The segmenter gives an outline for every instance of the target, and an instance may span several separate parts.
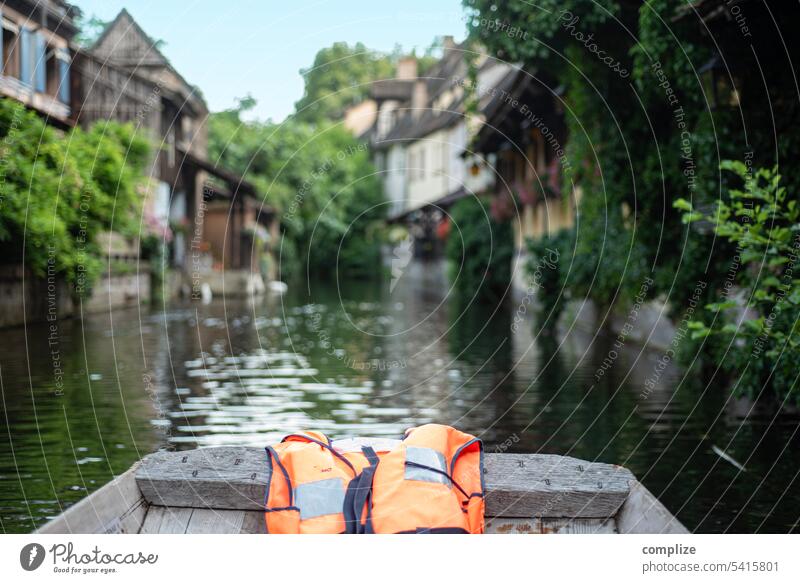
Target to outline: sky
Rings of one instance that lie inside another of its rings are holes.
[[[377,0],[71,0],[88,17],[94,15],[103,20],[111,20],[124,7],[151,37],[166,41],[162,51],[187,81],[200,87],[212,112],[235,106],[236,98],[250,94],[259,102],[251,117],[281,121],[293,110],[294,103],[303,95],[303,82],[299,70],[311,65],[317,51],[338,41],[363,42],[368,48],[389,52],[399,43],[405,51],[417,47],[419,55],[438,36],[453,35],[458,42],[464,38],[466,29],[460,0],[405,0],[401,3]]]

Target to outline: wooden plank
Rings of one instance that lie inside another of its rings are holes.
[[[186,531],[187,534],[239,534],[242,528],[245,511],[241,510],[224,510],[202,509],[194,509]]]
[[[260,511],[245,511],[242,527],[240,532],[243,534],[267,534],[264,512]]]
[[[138,487],[135,477],[138,463],[131,468],[86,498],[73,505],[60,515],[37,530],[35,534],[69,534],[73,533],[102,534],[138,534],[147,513],[147,504]]]
[[[579,518],[575,519],[561,518],[507,518],[497,517],[486,519],[486,533],[493,534],[617,534],[616,521],[612,518]]]
[[[210,534],[214,533],[225,534],[266,534],[266,529],[264,513],[259,511],[215,510],[180,508],[170,508],[158,506],[151,506],[140,532],[142,534],[164,534],[169,533]]]
[[[689,532],[645,486],[637,481],[631,485],[631,493],[616,517],[618,526],[619,532],[625,534],[688,534]]]
[[[158,534],[161,524],[164,512],[169,509],[161,507],[151,506],[148,511],[138,534]]]
[[[623,467],[604,463],[592,463],[565,456],[537,454],[487,454],[485,463],[486,515],[498,517],[533,517],[606,518],[614,516],[628,496],[629,484],[635,481],[633,474]]]
[[[535,454],[487,454],[485,473],[487,496],[487,516],[522,517],[540,517],[607,518],[615,515],[627,497],[630,485],[635,479],[629,471],[619,466],[586,462],[570,457]],[[144,497],[150,503],[162,506],[241,510],[262,510],[269,470],[264,451],[257,448],[233,447],[216,447],[183,452],[159,452],[145,458],[137,472],[136,479]]]
[[[194,512],[193,508],[169,508],[165,507],[151,506],[140,531],[140,534],[186,534],[189,523]]]
[[[233,447],[216,447],[199,449],[183,452],[157,452],[145,458],[137,471],[136,479],[145,499],[158,506],[245,510],[262,510],[269,469],[264,450],[257,448]]]

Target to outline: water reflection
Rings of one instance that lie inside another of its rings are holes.
[[[564,338],[536,334],[532,326],[521,326],[512,334],[513,304],[492,311],[441,291],[447,289],[442,270],[431,264],[412,263],[393,291],[380,282],[294,286],[288,294],[256,301],[215,302],[206,306],[173,306],[165,311],[127,310],[59,323],[59,346],[64,376],[61,392],[54,376],[46,325],[0,331],[3,414],[0,418],[0,526],[5,531],[28,531],[128,468],[140,456],[161,447],[178,448],[233,444],[263,445],[288,432],[311,427],[337,437],[356,435],[397,436],[408,426],[428,422],[450,423],[481,436],[490,450],[558,453],[628,465],[690,527],[705,531],[790,531],[798,521],[797,420],[756,414],[744,420],[727,405],[725,392],[687,386],[679,371],[669,368],[646,395],[641,390],[660,356],[628,345],[598,380],[597,372],[614,341],[566,318],[570,333]],[[715,445],[746,464],[748,472],[740,472],[713,451]]]

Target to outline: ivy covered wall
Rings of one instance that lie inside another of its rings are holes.
[[[723,160],[740,160],[749,168],[781,166],[799,158],[800,134],[791,130],[800,120],[796,79],[789,73],[799,53],[792,26],[800,14],[797,6],[782,5],[771,10],[765,3],[743,1],[734,9],[725,1],[681,2],[670,0],[595,2],[583,0],[543,0],[533,3],[522,0],[464,0],[471,36],[492,56],[521,66],[539,79],[555,79],[550,90],[561,98],[569,136],[567,150],[571,170],[564,174],[565,187],[578,186],[583,191],[575,227],[566,241],[573,266],[561,278],[572,297],[589,297],[602,306],[630,304],[646,278],[654,280],[647,294],[667,300],[674,318],[680,318],[700,281],[705,284],[703,301],[711,302],[736,279],[737,263],[734,245],[707,225],[683,222],[673,203],[682,198],[691,201],[695,208],[710,210],[736,185],[736,176],[720,171]],[[789,197],[797,197],[800,176],[780,168]],[[497,22],[511,24],[527,34],[499,34]],[[705,339],[703,354],[714,354],[713,339]],[[714,316],[701,309],[697,317],[708,320]]]

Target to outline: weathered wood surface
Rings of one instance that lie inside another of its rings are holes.
[[[136,474],[136,480],[145,499],[158,506],[203,508],[237,510],[258,510],[263,508],[269,469],[265,451],[258,448],[228,447],[214,447],[181,452],[158,452],[144,458]]]
[[[590,463],[569,457],[534,454],[487,454],[485,472],[487,516],[499,517],[606,518],[614,516],[623,504],[635,479],[629,471],[619,466],[599,463]],[[269,469],[264,450],[257,448],[233,447],[216,447],[183,452],[158,452],[145,458],[137,472],[136,479],[143,496],[149,503],[160,506],[234,510],[262,510]]]
[[[194,509],[190,508],[176,508],[158,507],[154,506],[149,509],[139,534],[181,534],[185,533]]]
[[[618,530],[622,534],[685,534],[690,533],[647,488],[638,481],[632,485],[630,494],[620,510],[617,517]]]
[[[147,513],[147,504],[136,482],[135,475],[138,463],[130,469],[86,498],[72,506],[59,516],[41,527],[36,534],[88,533],[119,534],[135,534],[139,532]]]
[[[265,452],[258,448],[220,447],[181,452],[161,452],[153,454],[37,531],[44,533],[265,533],[263,503],[268,474]],[[662,504],[624,468],[615,465],[591,463],[568,457],[532,454],[487,454],[485,473],[487,496],[487,532],[544,534],[581,533],[682,533],[688,532]],[[395,447],[397,440],[354,439],[336,442],[336,447],[344,451],[353,451],[368,443],[380,451]]]
[[[241,532],[244,534],[267,534],[264,512],[262,511],[245,511],[245,514]]]
[[[511,518],[495,517],[486,519],[485,530],[486,534],[614,534],[618,533],[615,518]]]
[[[219,510],[192,508],[171,508],[156,506],[152,506],[148,512],[141,530],[140,534],[255,534],[266,533],[265,521],[263,512],[257,511],[229,510]]]
[[[631,472],[620,466],[601,463],[589,463],[572,457],[538,454],[486,454],[485,474],[487,516],[502,517],[606,518],[614,516],[628,496],[630,485],[636,480]]]

